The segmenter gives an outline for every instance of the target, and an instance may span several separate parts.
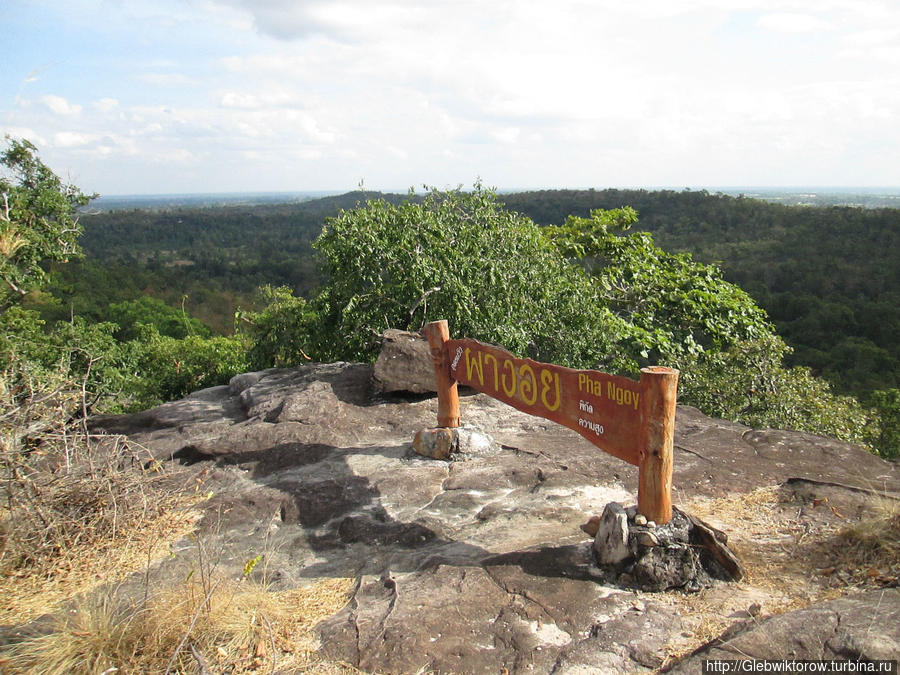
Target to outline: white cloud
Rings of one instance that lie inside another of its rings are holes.
[[[53,134],[53,145],[64,148],[69,148],[87,146],[95,142],[98,137],[93,134],[66,131],[62,131]]]
[[[197,83],[195,79],[182,73],[146,73],[139,76],[140,80],[149,84],[166,87],[175,86],[181,87],[186,86],[196,85]]]
[[[856,31],[842,37],[840,43],[842,47],[837,53],[838,58],[858,61],[866,63],[885,63],[900,67],[900,29],[894,28],[876,28],[865,30]],[[896,19],[900,22],[900,11]]]
[[[391,155],[398,159],[403,160],[408,159],[409,155],[407,151],[401,148],[394,146],[390,145],[385,148]]]
[[[355,41],[374,38],[399,27],[414,25],[421,29],[435,28],[427,22],[438,13],[444,15],[447,8],[452,8],[454,14],[464,14],[474,19],[478,17],[479,5],[471,0],[460,0],[452,3],[445,0],[437,0],[425,5],[414,0],[396,0],[378,3],[362,0],[348,0],[344,2],[335,2],[331,0],[306,0],[302,3],[291,0],[221,0],[221,4],[245,10],[252,18],[253,24],[260,33],[285,41],[310,38],[318,36],[341,41]],[[480,6],[482,12],[488,6]]]
[[[77,104],[71,104],[64,97],[48,94],[40,97],[40,101],[54,113],[65,116],[76,115],[82,111],[82,106]]]
[[[198,159],[190,150],[183,148],[163,148],[152,153],[151,158],[153,162],[163,164],[171,163],[188,164]]]
[[[254,93],[237,91],[228,91],[221,96],[221,104],[223,108],[254,109],[263,109],[272,107],[295,106],[300,103],[296,94],[286,89],[280,88],[275,88]]]
[[[895,0],[615,0],[501,0],[492,4],[467,0],[190,0],[163,0],[152,8],[136,0],[72,0],[72,20],[96,22],[105,39],[102,57],[84,50],[87,60],[58,61],[24,90],[20,78],[48,55],[36,54],[11,83],[23,93],[8,104],[0,93],[0,120],[42,136],[65,167],[93,162],[91,170],[113,182],[140,182],[132,191],[317,188],[354,187],[362,175],[371,187],[401,188],[414,184],[469,184],[477,174],[496,185],[674,184],[783,175],[850,173],[846,156],[856,147],[855,163],[871,138],[885,138],[885,151],[900,152],[895,123],[900,111],[894,91],[900,91],[900,7]],[[881,181],[900,183],[897,168]],[[84,86],[75,93],[55,79]],[[97,69],[110,52],[119,58]]]
[[[47,145],[48,143],[45,137],[30,127],[14,126],[0,126],[0,137],[4,137],[8,135],[13,138],[18,139],[23,139],[28,140],[40,147]]]
[[[760,28],[783,33],[800,33],[817,32],[834,30],[834,26],[828,21],[819,17],[808,14],[783,12],[764,15],[758,19],[757,24]]]
[[[101,113],[108,113],[113,111],[119,106],[119,102],[114,98],[108,97],[104,97],[93,102],[93,107]]]
[[[496,129],[490,132],[490,136],[497,141],[506,144],[512,144],[517,142],[521,135],[521,129],[514,127],[504,127],[502,128]]]

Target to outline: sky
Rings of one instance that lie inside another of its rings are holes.
[[[107,195],[251,191],[372,190],[468,186],[477,180],[500,189],[553,188],[763,186],[900,186],[900,0],[0,0],[0,134],[31,140],[52,170],[85,191]]]

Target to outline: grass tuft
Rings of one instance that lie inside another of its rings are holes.
[[[145,604],[136,605],[114,595],[93,595],[78,601],[71,610],[54,615],[49,631],[22,640],[5,648],[0,665],[9,672],[53,675],[112,672],[156,672],[160,673],[209,672],[250,673],[313,667],[318,644],[312,631],[316,623],[336,612],[347,602],[354,586],[354,579],[326,579],[303,588],[274,592],[244,578],[238,581],[221,578],[214,580],[207,593],[199,581],[186,581],[181,585],[151,594]]]

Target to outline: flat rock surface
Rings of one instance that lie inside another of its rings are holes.
[[[652,671],[670,661],[677,638],[690,633],[687,611],[673,594],[643,595],[607,583],[590,556],[592,540],[578,527],[610,501],[633,504],[637,486],[637,469],[605,454],[572,431],[521,413],[481,394],[461,397],[461,419],[490,435],[496,443],[451,462],[427,459],[411,452],[414,433],[436,424],[436,399],[375,393],[371,365],[327,364],[243,374],[231,382],[139,414],[96,419],[95,429],[126,434],[156,459],[177,461],[210,491],[198,535],[218,552],[221,568],[239,573],[247,559],[262,553],[266,577],[277,588],[287,588],[325,577],[355,577],[359,585],[347,607],[319,628],[325,656],[370,671],[617,673]],[[676,420],[674,502],[733,497],[789,482],[811,500],[819,487],[833,491],[848,513],[876,490],[900,493],[898,467],[849,444],[798,432],[757,430],[710,418],[689,407],[679,407]],[[185,543],[156,573],[180,575],[189,563],[191,543]],[[738,585],[724,593],[735,604],[750,604],[754,591]],[[896,592],[882,600],[897,610]],[[897,622],[885,630],[897,640]]]

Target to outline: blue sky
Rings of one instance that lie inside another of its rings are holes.
[[[29,138],[54,171],[88,191],[104,194],[253,191],[351,190],[362,181],[370,189],[468,185],[478,178],[498,188],[648,186],[900,186],[900,2],[896,0],[523,0],[344,0],[0,0],[0,134]]]

